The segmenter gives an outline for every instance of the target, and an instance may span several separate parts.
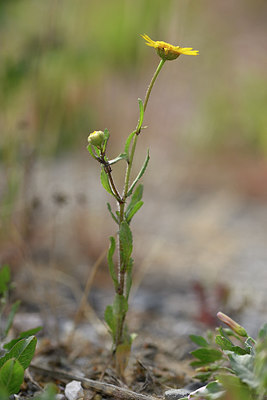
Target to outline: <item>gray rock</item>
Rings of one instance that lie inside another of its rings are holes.
[[[83,389],[81,385],[81,382],[73,380],[66,385],[65,390],[65,396],[67,399],[68,400],[78,400],[79,398],[83,398],[84,394]]]
[[[165,400],[177,400],[187,396],[190,394],[190,391],[182,388],[183,389],[172,389],[165,392],[164,396]]]
[[[65,400],[65,396],[62,394],[57,394],[56,396],[56,400]]]

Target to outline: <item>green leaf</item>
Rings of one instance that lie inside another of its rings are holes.
[[[127,267],[132,251],[132,234],[128,224],[126,221],[122,221],[120,225],[119,235],[120,245],[120,251],[122,262],[122,267],[125,268]]]
[[[3,347],[8,350],[9,350],[19,341],[24,338],[26,338],[30,336],[34,335],[39,332],[42,328],[41,326],[34,328],[20,333],[19,337],[10,341],[11,342],[6,343]]]
[[[143,101],[139,98],[138,97],[139,109],[139,119],[137,127],[137,132],[139,132],[141,128],[143,123],[144,113],[144,108]]]
[[[145,203],[142,201],[140,201],[136,203],[132,208],[128,214],[127,213],[126,219],[128,223],[128,225],[131,221],[133,217],[142,206]]]
[[[0,384],[0,399],[3,400],[10,400],[10,397],[7,390],[4,386]]]
[[[203,361],[197,360],[199,361],[194,361],[190,362],[190,365],[194,368],[198,368],[206,365],[208,364],[204,361]]]
[[[128,303],[126,298],[122,295],[116,294],[114,299],[113,308],[114,316],[118,315],[121,317],[122,317],[127,313],[128,309]]]
[[[119,161],[125,159],[123,160],[128,160],[128,156],[127,153],[122,153],[120,154],[115,158],[109,161],[109,165],[112,165],[118,162]]]
[[[131,200],[126,210],[125,214],[127,222],[130,223],[130,222],[132,218],[135,214],[141,207],[143,204],[143,202],[141,201],[143,193],[143,185],[139,184],[132,196]]]
[[[238,346],[234,346],[229,340],[224,337],[217,335],[215,339],[215,341],[222,350],[227,350],[232,351],[237,354],[242,355],[246,354],[249,352],[244,349]]]
[[[87,149],[93,158],[97,160],[97,158],[93,150],[92,144],[91,146],[90,143],[87,147]]]
[[[115,290],[118,286],[118,282],[116,274],[115,267],[113,260],[113,256],[115,251],[116,241],[115,243],[115,238],[111,236],[109,239],[110,239],[110,245],[107,257],[110,275],[114,283]]]
[[[6,291],[8,290],[8,285],[10,281],[10,270],[9,266],[5,265],[1,268],[0,273],[0,295],[1,295]]]
[[[132,140],[136,133],[136,131],[133,131],[128,137],[126,141],[124,151],[127,155],[128,159],[129,157],[129,148]]]
[[[104,134],[105,140],[108,140],[110,136],[109,130],[106,128],[104,130]]]
[[[190,340],[199,346],[202,347],[208,347],[209,345],[209,344],[204,337],[197,335],[189,335]]]
[[[11,310],[8,316],[4,333],[4,338],[6,337],[11,327],[16,313],[19,307],[21,302],[19,301],[17,301],[12,305]]]
[[[258,339],[263,340],[267,338],[267,323],[265,324],[264,324],[262,328],[260,330],[258,334]]]
[[[110,305],[109,304],[106,308],[104,316],[104,318],[107,324],[111,331],[115,338],[115,327],[114,320],[113,307]]]
[[[101,166],[101,177],[100,175],[102,185],[106,191],[110,194],[115,197],[115,195],[114,195],[110,186],[110,185],[109,181],[108,176],[105,171],[103,166],[102,168]]]
[[[112,211],[110,203],[107,203],[107,207],[109,212],[110,212],[111,216],[116,223],[118,224],[120,222],[118,220]]]
[[[147,153],[147,156],[143,165],[139,173],[136,178],[133,182],[127,194],[127,197],[129,197],[132,193],[135,186],[139,180],[140,180],[144,173],[146,169],[150,158],[149,154],[149,150]]]
[[[247,354],[250,354],[254,356],[255,354],[255,343],[256,343],[254,339],[250,337],[248,337],[245,342],[245,349]]]
[[[129,297],[131,287],[132,285],[132,274],[133,260],[134,259],[130,258],[126,272],[126,296],[127,302]]]
[[[197,373],[196,376],[195,374],[193,378],[196,379],[200,380],[200,381],[204,382],[208,381],[212,374],[212,371],[207,372]]]
[[[221,359],[222,357],[222,352],[214,349],[202,348],[201,348],[191,352],[191,353],[193,356],[201,361],[206,364],[214,362]]]
[[[40,395],[34,397],[34,400],[56,400],[57,389],[56,385],[52,384],[48,384],[43,393]]]
[[[247,383],[250,387],[255,388],[257,388],[258,382],[254,374],[254,357],[248,354],[244,355],[239,355],[232,353],[229,352],[228,356],[229,356],[230,363],[233,370],[236,374],[241,380],[242,382]]]
[[[25,370],[29,365],[34,355],[35,350],[36,346],[37,340],[34,336],[31,336],[25,339],[22,339],[13,346],[12,349],[1,358],[0,359],[0,367],[2,367],[4,363],[8,360],[13,358],[20,362],[20,363]]]
[[[252,394],[250,389],[246,384],[242,383],[238,377],[234,375],[226,374],[221,374],[217,376],[218,381],[223,385],[224,389],[226,389],[227,393],[227,398],[231,399],[235,399],[250,400],[255,397],[250,396]]]
[[[24,370],[20,363],[16,360],[13,358],[8,360],[3,364],[3,365],[0,370],[0,385],[6,389],[9,395],[15,394],[19,392],[21,384],[23,383],[24,375]]]

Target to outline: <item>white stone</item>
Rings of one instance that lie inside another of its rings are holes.
[[[165,392],[165,400],[177,400],[186,397],[190,394],[190,391],[186,389],[171,389]]]
[[[81,382],[73,380],[66,385],[65,390],[65,396],[67,400],[78,400],[79,398],[83,398],[84,394],[83,388],[82,387]]]

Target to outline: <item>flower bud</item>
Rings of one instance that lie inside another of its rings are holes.
[[[105,136],[103,131],[95,131],[89,135],[88,138],[88,143],[91,145],[93,145],[99,148],[101,148],[105,140]]]
[[[232,331],[242,337],[248,337],[248,335],[245,329],[240,325],[228,316],[225,314],[221,312],[218,312],[217,315],[218,318],[232,329]]]

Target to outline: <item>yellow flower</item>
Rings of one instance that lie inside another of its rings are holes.
[[[161,41],[153,41],[148,35],[144,34],[145,35],[141,35],[146,41],[148,46],[154,47],[156,50],[159,56],[164,60],[173,60],[177,58],[182,54],[187,55],[194,55],[194,56],[198,55],[199,51],[198,50],[194,50],[191,48],[183,48],[179,46],[174,46],[168,43]]]

